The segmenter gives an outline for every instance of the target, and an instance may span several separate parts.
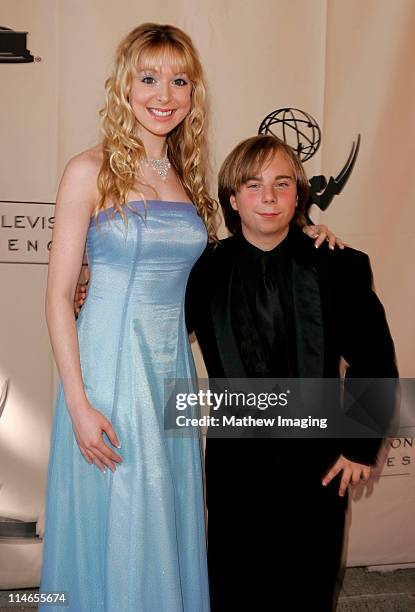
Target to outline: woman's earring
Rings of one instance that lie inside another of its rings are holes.
[[[296,200],[295,207],[299,206],[298,205],[298,194],[296,197]]]

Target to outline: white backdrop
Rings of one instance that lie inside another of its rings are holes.
[[[0,187],[0,262],[1,285],[0,354],[0,389],[6,377],[10,379],[9,395],[0,420],[0,515],[34,521],[42,514],[54,385],[53,365],[43,314],[46,269],[43,250],[51,229],[32,226],[36,217],[50,217],[50,207],[29,202],[53,202],[62,168],[72,155],[96,143],[99,132],[97,109],[103,104],[103,83],[110,68],[116,43],[129,29],[144,21],[171,22],[188,31],[198,48],[207,74],[211,112],[210,135],[214,173],[230,148],[242,138],[255,134],[264,115],[284,106],[297,107],[314,115],[323,130],[323,144],[317,155],[305,165],[308,174],[336,175],[343,166],[357,132],[363,136],[358,162],[346,188],[322,217],[341,237],[370,254],[378,292],[386,308],[397,351],[402,376],[414,376],[413,355],[414,339],[412,264],[414,257],[414,188],[411,176],[415,116],[412,109],[415,92],[415,72],[411,65],[415,52],[415,3],[411,0],[218,0],[156,0],[145,4],[127,0],[1,0],[0,25],[29,31],[28,46],[42,60],[32,64],[0,65],[1,96]],[[412,518],[415,508],[415,453],[413,440],[393,440],[388,462],[372,485],[353,502],[347,552],[347,564],[392,564],[415,562],[415,536]],[[28,586],[38,580],[40,553],[39,543],[20,545],[2,541],[0,551],[0,586]],[[200,372],[204,371],[197,346],[193,347]],[[38,252],[26,244],[37,234]]]

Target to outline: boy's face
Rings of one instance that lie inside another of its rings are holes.
[[[256,246],[265,250],[272,248],[284,239],[288,232],[290,222],[293,217],[295,211],[297,195],[296,183],[293,168],[283,152],[279,151],[266,161],[255,177],[250,177],[247,182],[242,185],[236,194],[230,198],[231,207],[240,214],[243,235],[248,241]]]

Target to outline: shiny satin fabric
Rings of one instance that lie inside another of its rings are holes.
[[[109,470],[104,474],[83,459],[75,440],[62,389],[58,391],[49,464],[45,540],[41,591],[68,592],[70,612],[208,612],[209,608],[200,441],[198,437],[174,438],[164,434],[164,379],[175,378],[195,379],[195,372],[184,319],[185,288],[190,270],[206,245],[206,229],[191,203],[148,201],[146,210],[142,202],[129,203],[127,229],[118,214],[112,219],[113,210],[100,213],[98,226],[91,220],[87,238],[87,249],[91,275],[88,296],[77,322],[82,372],[87,395],[92,405],[110,419],[122,444],[120,451],[124,461],[114,474]],[[62,610],[50,605],[39,610]]]

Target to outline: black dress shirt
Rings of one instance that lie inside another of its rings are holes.
[[[242,288],[245,295],[250,312],[257,328],[258,335],[261,340],[263,349],[267,354],[269,366],[267,376],[272,377],[288,377],[296,375],[296,343],[292,285],[292,264],[287,237],[273,249],[267,252],[270,262],[268,272],[272,277],[273,284],[276,286],[282,310],[283,321],[279,321],[285,328],[285,341],[278,346],[272,347],[271,352],[266,344],[266,338],[267,330],[261,329],[261,322],[257,312],[256,296],[258,277],[261,273],[261,261],[264,251],[249,243],[241,233],[239,237],[238,258],[239,279],[234,279],[242,284]]]

